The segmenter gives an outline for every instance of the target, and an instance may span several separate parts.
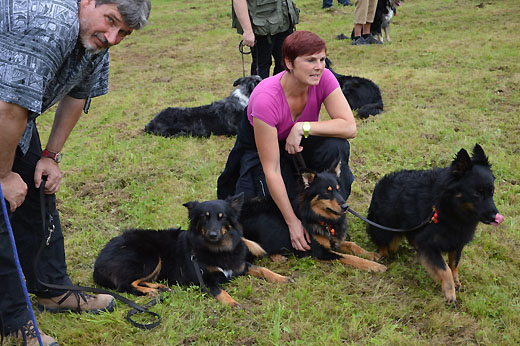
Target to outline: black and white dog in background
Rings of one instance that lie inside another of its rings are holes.
[[[379,0],[377,5],[375,17],[373,22],[371,26],[371,32],[374,37],[379,41],[384,42],[382,33],[384,30],[387,42],[391,42],[389,34],[389,27],[391,19],[396,15],[396,7],[400,6],[401,2],[398,0]]]
[[[373,23],[371,25],[371,33],[374,37],[376,39],[383,43],[383,36],[382,32],[384,30],[387,42],[391,42],[389,34],[389,27],[391,19],[397,14],[396,7],[401,6],[401,0],[378,0],[375,14]],[[346,37],[342,34],[338,36],[338,39],[346,39]],[[353,39],[354,37],[354,29],[353,27],[350,38]]]
[[[232,86],[237,86],[230,96],[207,105],[189,108],[181,107],[170,107],[163,110],[154,117],[145,127],[146,132],[166,137],[189,135],[196,137],[209,137],[211,134],[216,135],[236,135],[245,108],[247,107],[251,93],[256,86],[262,79],[261,77],[254,75],[237,79]]]
[[[326,57],[326,67],[334,74],[340,85],[341,89],[347,100],[352,110],[357,110],[357,115],[361,118],[366,118],[371,115],[375,115],[383,112],[383,103],[381,93],[379,87],[372,81],[363,77],[347,76],[336,73],[331,67],[333,63]]]

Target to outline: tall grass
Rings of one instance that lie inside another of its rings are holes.
[[[366,77],[380,85],[386,112],[366,120],[357,120],[359,134],[352,142],[351,166],[356,178],[349,202],[352,208],[365,214],[375,182],[385,174],[396,169],[446,166],[461,147],[469,149],[480,142],[492,162],[496,180],[495,202],[506,220],[499,228],[479,224],[474,241],[465,248],[461,264],[461,288],[456,309],[445,306],[440,287],[419,264],[410,246],[404,246],[388,264],[388,272],[375,275],[332,263],[292,258],[284,265],[262,259],[260,263],[280,273],[295,277],[295,284],[275,285],[250,277],[239,277],[225,288],[245,308],[237,311],[221,305],[195,288],[176,287],[154,310],[163,316],[162,325],[151,331],[137,330],[124,320],[129,307],[119,304],[116,312],[99,316],[38,313],[39,327],[57,338],[61,345],[214,345],[511,345],[520,343],[520,315],[518,285],[520,273],[520,215],[518,210],[520,187],[519,147],[520,3],[516,0],[442,0],[438,1],[406,0],[391,23],[392,43],[381,46],[355,47],[334,38],[341,33],[350,34],[354,8],[337,6],[324,12],[319,0],[297,0],[302,16],[298,28],[315,31],[328,42],[328,53],[338,73]],[[231,1],[204,1],[154,0],[150,25],[111,49],[110,94],[94,100],[88,115],[84,115],[66,145],[61,166],[65,174],[58,200],[64,227],[69,272],[74,282],[92,286],[92,267],[98,252],[109,239],[127,228],[187,227],[187,211],[181,204],[191,200],[207,200],[216,198],[216,179],[222,170],[235,138],[165,138],[143,134],[144,125],[166,106],[198,106],[230,95],[233,81],[242,75],[243,63],[237,47],[241,37],[231,28]],[[363,222],[350,217],[352,239],[364,247],[375,250],[365,234]],[[52,121],[52,113],[38,119],[44,143]],[[143,304],[147,298],[136,298]]]

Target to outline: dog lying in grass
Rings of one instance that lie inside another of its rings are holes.
[[[493,200],[494,188],[494,179],[488,159],[480,145],[476,144],[471,158],[465,148],[459,151],[449,167],[424,170],[405,170],[391,173],[383,177],[375,186],[368,214],[368,219],[386,227],[402,229],[411,229],[427,220],[432,220],[416,230],[407,232],[394,232],[380,229],[370,225],[366,229],[373,242],[377,245],[382,256],[388,257],[390,253],[396,251],[404,237],[416,248],[421,262],[434,278],[441,282],[443,294],[449,304],[456,304],[456,291],[461,285],[459,278],[459,266],[463,248],[473,239],[478,222],[497,226],[505,219],[499,213]],[[443,257],[443,253],[448,253],[448,264]]]
[[[110,240],[100,252],[95,262],[93,275],[95,283],[108,288],[137,295],[156,295],[159,291],[168,290],[167,286],[153,282],[164,280],[170,284],[195,285],[206,287],[209,294],[224,304],[234,307],[240,305],[224,290],[218,286],[227,282],[234,277],[247,274],[264,278],[270,282],[286,283],[292,281],[289,277],[277,274],[263,267],[254,265],[246,261],[246,255],[261,256],[266,252],[257,244],[242,237],[242,229],[238,220],[243,201],[243,195],[237,195],[224,200],[200,202],[194,201],[184,204],[189,210],[190,225],[188,230],[175,229],[161,230],[145,230],[139,229],[129,230]],[[200,267],[200,280],[197,274]]]
[[[332,68],[332,62],[326,57],[326,66],[334,75],[338,81],[341,89],[349,104],[352,110],[356,110],[357,115],[361,118],[366,118],[372,115],[376,115],[383,112],[383,103],[381,93],[379,87],[372,81],[365,78],[353,76],[347,76],[336,73]]]
[[[238,129],[244,109],[247,107],[251,93],[258,83],[262,80],[259,76],[253,75],[253,76],[238,78],[232,85],[237,86],[230,96],[207,105],[189,108],[187,107],[170,107],[163,110],[154,117],[145,127],[145,132],[166,137],[184,136],[187,135],[197,137],[209,137],[211,134],[232,136],[237,134]]]
[[[311,250],[303,252],[295,250],[292,246],[288,227],[279,209],[271,198],[254,198],[245,202],[239,219],[243,226],[245,237],[258,243],[274,260],[284,260],[279,257],[292,252],[298,256],[311,256],[325,261],[338,260],[344,264],[363,270],[381,272],[386,270],[385,266],[374,261],[381,257],[376,253],[369,252],[352,242],[344,240],[347,234],[346,203],[339,191],[338,178],[340,173],[339,164],[330,170],[318,173],[309,171],[301,174],[301,178],[303,185],[299,196],[292,201],[294,211],[311,237]],[[367,257],[366,259],[357,256]]]

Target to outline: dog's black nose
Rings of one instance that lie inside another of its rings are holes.
[[[217,231],[209,231],[207,235],[210,240],[216,240],[218,238],[219,234],[219,232]]]

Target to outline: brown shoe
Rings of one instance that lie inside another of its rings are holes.
[[[88,313],[98,313],[106,311],[109,312],[113,311],[115,306],[115,301],[113,297],[107,294],[89,295],[79,291],[69,291],[62,295],[51,298],[38,298],[38,306],[39,311],[47,311],[53,313],[67,312],[71,311],[77,313],[87,312]]]
[[[10,337],[17,339],[20,341],[22,341],[24,346],[38,346],[40,345],[37,337],[35,328],[32,320],[30,320],[19,329],[11,333],[10,332]],[[59,346],[56,340],[49,336],[45,334],[40,330],[40,336],[44,346]]]

